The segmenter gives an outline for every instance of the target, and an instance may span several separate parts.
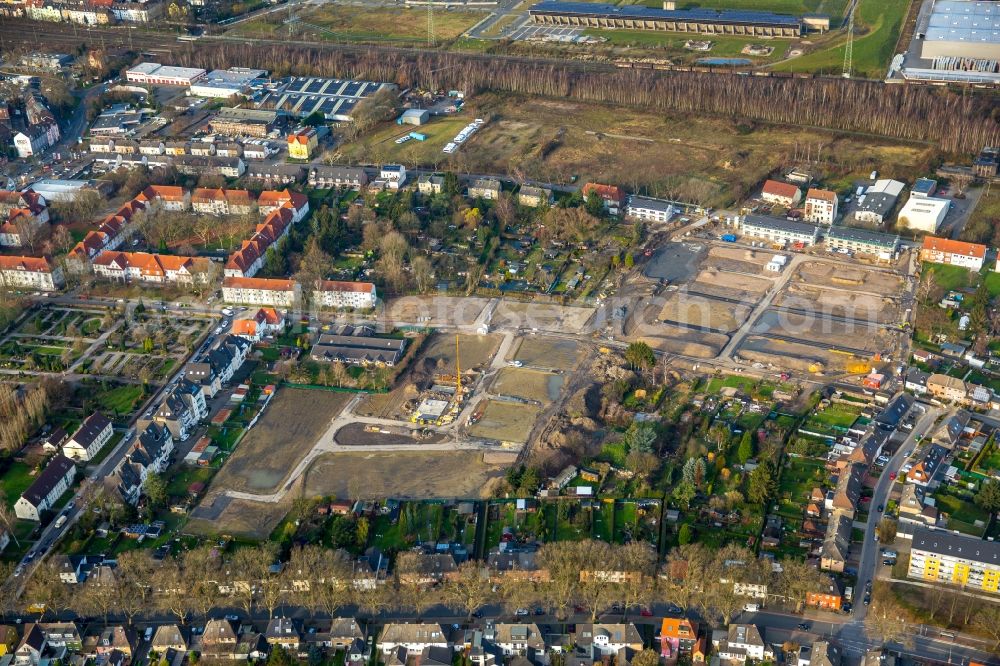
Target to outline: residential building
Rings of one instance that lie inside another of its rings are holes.
[[[907,482],[922,486],[927,486],[931,484],[949,451],[938,444],[932,444],[925,453],[923,459],[911,468],[906,474],[906,478]]]
[[[829,226],[835,222],[838,212],[839,198],[835,192],[821,189],[811,188],[807,190],[804,205],[804,220]]]
[[[185,379],[179,382],[173,390],[166,395],[153,415],[152,420],[166,427],[174,440],[186,440],[200,421],[208,416],[208,408],[200,385]],[[140,425],[145,420],[140,419]]]
[[[552,191],[546,188],[524,185],[518,190],[518,203],[523,206],[534,208],[538,208],[544,205],[551,205],[554,200]]]
[[[216,155],[220,157],[244,157],[244,150],[241,144],[234,141],[227,141],[225,142],[220,142],[215,144],[216,150]]]
[[[940,228],[952,204],[949,200],[930,197],[911,197],[901,209],[898,216],[898,225],[915,231],[920,231],[933,234]]]
[[[281,210],[289,211],[292,215],[291,222],[296,223],[302,220],[309,212],[308,196],[285,189],[280,191],[272,190],[261,192],[258,198],[257,203],[260,214],[266,216]]]
[[[924,487],[911,483],[905,483],[898,505],[898,518],[900,523],[906,523],[935,526],[939,517],[939,512],[936,507],[924,504]]]
[[[750,624],[740,624],[732,623],[728,627],[725,639],[718,642],[716,647],[718,656],[722,659],[744,663],[748,660],[760,661],[773,656],[770,647],[764,642],[756,625]]]
[[[29,246],[33,243],[32,238],[37,238],[44,224],[42,220],[26,209],[19,209],[11,212],[5,221],[0,218],[0,246],[11,247]]]
[[[295,624],[294,619],[284,617],[270,619],[264,635],[267,643],[273,646],[279,646],[294,655],[298,653],[301,639],[301,635]]]
[[[821,559],[820,568],[825,571],[843,572],[849,553],[853,520],[851,516],[836,510],[829,518],[826,533],[821,549]]]
[[[626,217],[637,220],[658,223],[666,223],[676,214],[676,210],[670,202],[659,199],[630,195],[625,210]]]
[[[43,222],[50,222],[46,198],[33,189],[28,189],[20,192],[14,191],[0,190],[0,219],[8,219],[14,214],[20,211],[26,211]]]
[[[202,638],[202,657],[212,659],[234,659],[238,640],[238,635],[232,623],[225,619],[212,619],[206,624]]]
[[[843,590],[841,585],[837,578],[827,574],[823,576],[823,583],[821,588],[816,590],[807,592],[805,601],[807,606],[836,611],[841,609],[843,602]]]
[[[285,318],[279,311],[273,308],[260,308],[251,318],[234,320],[230,334],[244,338],[252,342],[257,342],[270,335],[279,334],[285,329]]]
[[[368,176],[366,170],[360,167],[315,165],[309,167],[308,182],[311,187],[318,188],[337,188],[360,189],[368,184]]]
[[[20,288],[44,291],[53,291],[61,288],[64,284],[63,268],[53,265],[46,257],[36,257],[5,255],[0,255],[0,284],[9,288]]]
[[[205,77],[206,73],[205,69],[167,66],[151,62],[144,62],[126,70],[126,81],[133,83],[155,85],[166,85],[187,87]]]
[[[403,338],[378,338],[368,334],[360,335],[349,332],[345,334],[320,334],[310,353],[311,359],[321,362],[339,362],[353,365],[366,366],[371,365],[392,367],[402,359],[407,341]]]
[[[840,651],[827,641],[817,641],[809,645],[801,645],[798,652],[796,666],[840,666],[841,662],[841,658]]]
[[[258,206],[261,213],[265,215],[264,221],[258,226],[250,239],[243,241],[240,248],[231,254],[223,270],[226,277],[252,277],[263,265],[268,250],[277,245],[289,232],[298,215],[300,219],[308,209],[307,203],[301,208],[297,208],[290,202],[275,208],[272,203],[268,192],[263,192],[258,200]]]
[[[103,628],[99,634],[89,636],[83,647],[84,653],[93,654],[100,661],[107,659],[116,651],[120,653],[130,660],[135,656],[137,657],[136,650],[139,643],[137,635],[132,628],[121,625],[111,625]],[[94,640],[92,647],[89,641]]]
[[[144,419],[137,426],[140,432],[130,451],[121,462],[116,470],[105,482],[106,486],[116,491],[125,502],[134,506],[141,495],[146,478],[151,474],[163,473],[169,463],[169,457],[174,448],[170,431],[164,426],[156,422]]]
[[[664,617],[661,623],[660,636],[660,655],[669,661],[675,659],[680,655],[691,653],[698,639],[698,623],[687,618],[678,618]]]
[[[928,582],[935,582],[958,586],[967,591],[981,591],[994,594],[1000,593],[1000,542],[988,541],[979,538],[918,526],[913,533],[907,577]]]
[[[249,191],[245,190],[198,188],[193,191],[191,198],[191,207],[194,212],[215,215],[245,215],[253,212],[255,205],[255,199]]]
[[[468,194],[469,198],[479,198],[487,200],[497,200],[502,190],[501,182],[497,179],[493,178],[476,178],[468,185]]]
[[[155,284],[175,284],[188,285],[208,283],[212,276],[213,262],[208,258],[153,254],[138,252],[104,251],[92,260],[94,275],[126,283],[134,281]]]
[[[625,198],[625,194],[619,186],[588,182],[582,187],[582,193],[585,198],[590,196],[591,193],[595,193],[603,202],[605,208],[612,214],[617,214],[624,204]]]
[[[287,137],[288,153],[288,157],[292,159],[309,160],[318,147],[319,139],[318,132],[314,127],[308,126],[300,126],[289,133]]]
[[[349,648],[354,642],[359,640],[363,641],[365,637],[365,633],[354,617],[338,618],[330,619],[329,630],[324,632],[326,645],[335,649],[345,650]]]
[[[161,654],[171,649],[185,654],[189,648],[189,644],[186,632],[182,631],[179,625],[175,624],[165,624],[158,626],[153,636],[151,643],[151,649]]]
[[[186,151],[186,154],[202,157],[213,156],[216,154],[215,145],[212,141],[196,141],[190,143]]]
[[[285,279],[251,278],[239,277],[225,277],[223,284],[223,301],[227,303],[269,306],[284,308],[291,308],[299,301],[301,292],[299,284],[295,280]]]
[[[244,108],[231,108],[223,107],[219,112],[209,123],[210,129],[213,133],[233,137],[248,137],[265,138],[273,131],[280,128],[283,123],[283,119],[276,111]]]
[[[872,255],[884,260],[889,260],[894,256],[899,246],[900,240],[898,235],[876,232],[863,229],[840,226],[833,226],[826,232],[826,245],[828,249],[834,250],[856,252]]]
[[[378,650],[384,655],[388,655],[400,648],[405,648],[408,654],[418,654],[428,647],[438,647],[449,648],[450,644],[440,624],[421,623],[403,624],[390,622],[385,625],[377,643]]]
[[[498,623],[492,627],[492,634],[487,627],[486,640],[496,646],[506,656],[527,656],[529,652],[540,653],[545,651],[545,639],[536,623]]]
[[[797,205],[801,200],[802,194],[800,189],[794,185],[779,181],[769,179],[765,181],[760,198],[766,202],[779,205],[787,208],[791,208]]]
[[[278,187],[285,186],[299,182],[303,176],[304,170],[303,165],[262,162],[252,162],[246,165],[245,178],[268,187]],[[250,155],[245,151],[244,155],[250,160]]]
[[[375,307],[377,302],[377,292],[374,284],[365,282],[351,282],[324,280],[318,280],[315,285],[312,295],[312,302],[315,307],[344,309],[345,308],[360,309],[370,309]]]
[[[190,196],[183,188],[176,186],[150,185],[133,199],[146,207],[155,207],[166,211],[181,212],[190,208]]]
[[[72,460],[85,462],[93,459],[113,437],[113,425],[112,421],[99,412],[95,412],[84,420],[79,428],[62,446],[63,454]]]
[[[412,558],[408,558],[405,567],[398,567],[396,573],[401,584],[408,585],[430,586],[441,582],[453,576],[457,571],[457,565],[453,555],[449,553],[415,553]]]
[[[401,165],[383,165],[380,170],[379,176],[379,180],[384,182],[391,189],[397,189],[405,183],[407,178],[405,166]]]
[[[619,662],[626,660],[633,654],[642,650],[644,646],[644,642],[635,625],[630,623],[582,623],[577,625],[574,640],[577,649],[588,651],[597,661],[604,657],[610,657]]]
[[[907,372],[904,382],[904,389],[911,391],[918,395],[922,395],[928,392],[927,381],[930,377],[931,373],[924,372],[916,368],[910,368]]]
[[[443,176],[436,174],[424,174],[418,177],[417,184],[417,188],[420,193],[426,195],[440,194],[443,190],[445,180]]]
[[[807,246],[815,244],[819,236],[819,229],[814,225],[782,219],[757,215],[745,215],[739,224],[743,234],[752,237],[765,239],[782,245],[789,243]]]
[[[15,133],[13,142],[19,158],[24,159],[40,154],[46,150],[58,140],[58,125],[54,123],[44,123],[46,124],[30,125]],[[56,138],[52,139],[53,134]]]
[[[17,517],[26,520],[40,521],[43,513],[51,509],[65,491],[69,489],[75,478],[76,468],[72,460],[62,455],[56,455],[17,500],[14,506]]]
[[[246,172],[246,165],[240,157],[226,157],[178,156],[173,159],[173,164],[179,173],[187,175],[219,175],[229,178],[239,178]]]
[[[987,249],[985,245],[929,236],[923,238],[923,244],[920,251],[920,257],[921,261],[959,266],[978,272],[982,269]]]
[[[961,379],[938,373],[930,374],[927,380],[927,389],[931,396],[940,400],[961,404],[965,402],[968,392],[967,384]]]
[[[864,464],[851,463],[841,472],[837,479],[837,484],[831,499],[826,508],[833,511],[839,511],[853,519],[861,496],[864,478],[867,472]]]

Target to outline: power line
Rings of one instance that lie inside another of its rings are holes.
[[[850,78],[852,73],[853,61],[854,22],[855,7],[856,9],[856,1],[851,7],[848,19],[847,37],[842,76],[845,78]]]
[[[433,8],[433,4],[432,0],[427,0],[427,44],[430,48],[434,46],[434,29]]]

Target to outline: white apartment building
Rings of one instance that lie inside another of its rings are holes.
[[[312,293],[313,304],[318,307],[329,308],[343,308],[366,309],[374,308],[377,301],[376,287],[373,283],[361,282],[350,282],[323,280],[318,280]]]
[[[100,452],[113,436],[113,426],[112,421],[99,412],[95,412],[85,419],[78,430],[64,443],[62,449],[65,456],[73,460],[84,462],[89,461]]]
[[[64,283],[64,277],[62,268],[51,264],[46,258],[19,256],[0,256],[0,284],[7,287],[22,288],[45,291],[53,291],[62,287]]]
[[[287,308],[293,307],[300,297],[300,285],[293,280],[281,279],[226,277],[223,283],[223,299],[226,303],[269,306]]]
[[[810,188],[807,192],[804,204],[804,219],[809,222],[827,225],[832,225],[838,215],[838,198],[835,192],[821,189]]]

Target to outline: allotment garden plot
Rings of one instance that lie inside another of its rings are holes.
[[[26,371],[61,372],[69,369],[80,361],[91,346],[99,342],[102,335],[111,329],[113,325],[106,317],[106,311],[102,309],[89,309],[66,307],[41,307],[26,317],[19,326],[7,335],[0,343],[0,367]]]

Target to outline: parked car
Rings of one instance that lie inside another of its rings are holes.
[[[798,629],[804,631],[808,631],[811,627],[812,626],[808,623],[804,622],[803,623],[799,623],[797,626]]]

